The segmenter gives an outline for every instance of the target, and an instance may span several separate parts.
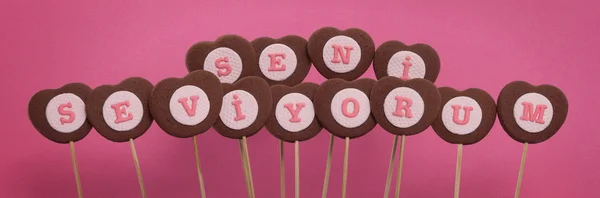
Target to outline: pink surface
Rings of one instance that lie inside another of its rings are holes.
[[[568,97],[570,104],[569,115],[561,131],[548,141],[529,147],[521,197],[569,198],[600,197],[600,134],[593,124],[598,122],[591,114],[599,110],[595,98],[599,93],[597,75],[600,71],[600,18],[598,14],[599,1],[468,0],[462,1],[347,1],[343,2],[317,1],[276,2],[256,1],[182,1],[178,2],[118,1],[96,1],[98,2],[0,1],[0,70],[2,74],[3,108],[7,113],[2,115],[3,134],[0,145],[0,197],[30,198],[37,197],[77,197],[68,145],[59,145],[47,140],[35,131],[27,117],[27,102],[36,91],[78,81],[96,87],[102,84],[113,84],[131,76],[144,77],[155,83],[164,78],[184,76],[187,72],[184,63],[185,51],[195,42],[215,39],[223,34],[236,33],[248,39],[264,36],[279,37],[289,34],[296,34],[306,38],[318,28],[331,25],[340,28],[359,27],[370,33],[377,45],[395,39],[411,44],[421,42],[432,45],[439,53],[442,64],[437,86],[450,86],[460,89],[476,87],[486,90],[495,98],[504,85],[514,80],[525,80],[534,84],[548,83],[560,87]],[[183,198],[200,196],[194,160],[192,140],[170,137],[155,125],[136,142],[148,198],[171,197]],[[510,139],[497,122],[490,134],[481,142],[464,148],[461,190],[461,197],[512,197],[514,192],[523,144]],[[129,144],[109,142],[94,131],[76,145],[84,197],[141,197]],[[430,128],[424,133],[407,138],[401,197],[451,197],[453,192],[455,164],[457,147],[443,141]],[[369,135],[351,141],[349,163],[348,198],[382,197],[393,137],[377,126]],[[208,197],[247,197],[237,142],[220,136],[213,129],[199,136],[200,152]],[[279,197],[278,141],[265,130],[248,139],[257,198]],[[301,144],[301,197],[319,197],[322,189],[329,134],[324,131],[312,140]],[[340,197],[343,151],[343,141],[336,138],[329,197]],[[287,196],[293,197],[293,146],[286,146]],[[321,83],[324,79],[313,67],[306,81]],[[374,78],[373,70],[369,69],[364,77]]]

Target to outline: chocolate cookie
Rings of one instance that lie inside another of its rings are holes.
[[[476,143],[483,139],[489,132],[493,126],[496,118],[495,103],[493,98],[484,90],[473,88],[462,91],[458,91],[452,88],[446,87],[442,87],[438,89],[441,95],[441,107],[440,112],[432,124],[432,127],[438,136],[450,143],[468,145]]]
[[[387,41],[377,48],[373,62],[373,67],[377,78],[380,79],[386,76],[394,76],[406,80],[416,78],[423,78],[435,83],[440,70],[440,59],[436,51],[431,46],[421,43],[408,46],[399,41]]]
[[[348,29],[342,31],[332,27],[325,27],[318,30],[311,35],[308,41],[308,45],[309,55],[316,69],[327,79],[340,78],[349,81],[355,80],[359,77],[369,68],[374,56],[375,46],[373,40],[365,31],[355,28]]]
[[[216,41],[212,42],[207,41],[194,44],[188,51],[186,55],[186,65],[189,72],[197,70],[205,70],[210,72],[217,76],[222,83],[233,83],[242,78],[256,73],[257,68],[255,60],[254,49],[248,41],[242,37],[235,35],[225,35],[218,38]]]
[[[301,37],[293,35],[289,35],[278,39],[263,37],[256,39],[251,42],[255,50],[256,61],[259,68],[255,75],[264,78],[270,85],[281,84],[289,86],[293,86],[302,82],[310,70],[311,62],[308,55],[307,46],[307,41]]]
[[[87,116],[85,111],[86,103],[84,102],[91,91],[91,88],[84,84],[80,83],[71,83],[56,89],[48,89],[42,90],[33,95],[28,105],[28,115],[31,122],[38,132],[48,139],[57,143],[68,143],[71,141],[75,142],[80,140],[87,136],[93,126],[87,120]]]
[[[223,93],[222,105],[219,117],[213,127],[218,133],[226,137],[236,139],[240,139],[245,136],[249,137],[255,134],[261,129],[271,116],[272,100],[271,90],[267,82],[262,78],[254,76],[248,76],[233,84],[222,83]]]
[[[315,115],[315,108],[312,100],[319,85],[307,82],[308,83],[302,83],[293,87],[289,87],[284,85],[275,85],[270,88],[273,96],[274,105],[271,111],[271,117],[265,126],[271,134],[280,139],[287,142],[304,141],[314,137],[320,132],[322,128]]]
[[[505,86],[499,94],[497,110],[499,119],[502,126],[509,136],[515,140],[524,143],[540,143],[552,137],[561,127],[564,123],[566,119],[568,111],[568,102],[566,97],[560,89],[551,85],[546,85],[534,86],[526,82],[520,81],[515,81]]]
[[[405,81],[397,77],[389,76],[380,79],[374,86],[370,95],[370,103],[373,116],[380,126],[387,131],[395,135],[415,135],[427,129],[436,118],[441,107],[441,97],[436,86],[428,80],[417,78]]]
[[[222,104],[223,94],[220,81],[217,77],[208,71],[198,70],[190,73],[183,78],[170,78],[160,81],[153,90],[150,100],[150,111],[159,127],[169,134],[176,137],[183,138],[191,137],[202,133],[209,129],[217,120]]]
[[[111,141],[118,142],[124,142],[130,139],[134,139],[144,134],[152,124],[152,118],[149,108],[149,99],[154,86],[148,81],[139,77],[132,77],[122,81],[116,85],[103,85],[96,88],[92,91],[87,99],[86,111],[88,116],[88,120],[92,123],[94,127],[102,136]]]
[[[330,79],[321,84],[314,96],[316,115],[322,126],[334,135],[343,138],[357,138],[363,136],[374,128],[377,123],[373,117],[371,112],[369,96],[376,81],[368,78],[359,79],[349,82],[342,79]]]

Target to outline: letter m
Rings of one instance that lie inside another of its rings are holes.
[[[523,113],[520,119],[526,121],[535,122],[540,124],[544,124],[545,122],[543,117],[544,113],[547,108],[547,106],[542,104],[540,105],[536,105],[535,107],[535,111],[533,111],[533,104],[529,102],[522,102],[523,108]]]

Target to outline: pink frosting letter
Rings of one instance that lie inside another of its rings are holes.
[[[403,75],[401,77],[402,80],[409,80],[410,78],[408,74],[409,72],[409,70],[412,65],[411,61],[410,63],[411,58],[412,57],[408,56],[404,59],[406,60],[402,62],[403,67],[404,65],[403,71]]]
[[[268,69],[268,71],[284,71],[286,70],[286,66],[285,64],[281,64],[281,60],[284,59],[285,59],[286,55],[283,53],[274,53],[272,54],[268,54],[268,55],[270,58],[270,66]],[[280,66],[278,68],[278,65],[282,65]],[[276,58],[279,57],[280,57],[280,59]]]
[[[451,106],[453,109],[453,122],[459,125],[465,125],[469,122],[470,118],[470,113],[473,109],[474,108],[470,106],[466,106],[462,107],[463,106],[457,105],[453,105]],[[459,117],[459,112],[461,108],[461,107],[463,108],[465,112],[463,120],[460,120]]]
[[[405,115],[402,111],[403,109],[406,113],[406,118],[411,118],[413,117],[412,112],[410,108],[412,105],[412,99],[399,96],[396,96],[395,99],[397,100],[396,109],[392,114],[395,116],[404,117]]]
[[[132,113],[128,112],[127,111],[127,107],[131,106],[130,105],[130,103],[127,99],[127,101],[125,101],[113,104],[111,106],[114,110],[116,114],[116,118],[115,123],[117,124],[128,121],[133,119],[133,117]],[[126,116],[126,117],[123,116],[127,115]]]
[[[358,115],[360,107],[359,103],[358,102],[355,98],[347,98],[343,100],[342,105],[342,114],[347,117],[350,118],[352,118]],[[350,112],[348,112],[348,103],[350,103],[350,101],[353,105],[353,110],[350,114]]]
[[[533,104],[529,102],[522,102],[523,108],[523,113],[520,119],[526,121],[535,122],[540,124],[544,124],[545,123],[544,118],[543,119],[545,109],[547,109],[547,106],[543,104],[539,105],[536,105],[535,111],[532,116],[533,106]]]
[[[59,115],[68,116],[68,118],[61,117],[60,120],[61,124],[70,123],[72,123],[75,119],[75,114],[73,111],[65,109],[66,108],[72,108],[72,106],[71,102],[69,102],[65,104],[61,104],[58,108]]]
[[[218,71],[217,74],[219,77],[224,76],[226,76],[230,74],[232,70],[231,65],[228,64],[229,60],[228,61],[228,57],[220,57],[222,58],[218,58],[215,62],[215,66],[219,69],[222,69]]]
[[[301,118],[298,117],[298,115],[301,110],[305,105],[305,103],[298,103],[297,102],[295,111],[293,108],[293,104],[292,103],[289,103],[284,105],[284,107],[291,113],[292,117],[292,118],[288,120],[293,123],[301,122]]]
[[[239,98],[237,94],[234,94],[233,99],[234,97],[234,101],[230,104],[234,105],[236,112],[236,117],[233,119],[236,121],[242,120],[246,118],[246,117],[243,113],[241,109],[241,105],[242,101],[237,98]]]
[[[197,104],[197,101],[199,98],[198,94],[190,97],[192,105],[191,109],[187,102],[187,97],[183,97],[179,99],[178,100],[179,103],[181,103],[186,112],[189,117],[195,116]]]
[[[343,62],[343,64],[349,64],[349,62],[351,51],[354,48],[351,46],[343,46],[344,49],[346,49],[346,53],[344,55],[341,45],[333,44],[332,46],[334,49],[334,56],[332,60],[330,61],[333,63],[338,63]],[[341,61],[340,59],[341,56]]]

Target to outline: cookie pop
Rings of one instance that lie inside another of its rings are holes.
[[[496,118],[496,108],[494,100],[488,93],[483,90],[474,88],[467,89],[463,91],[459,91],[448,87],[441,87],[439,90],[441,97],[441,107],[440,112],[437,117],[432,126],[437,135],[450,144],[458,144],[456,175],[454,194],[455,198],[459,198],[459,191],[461,170],[463,145],[467,145],[474,144],[482,140],[489,132],[493,126]]]
[[[428,128],[437,116],[440,108],[440,95],[436,86],[428,80],[417,78],[405,81],[397,77],[389,76],[379,80],[374,86],[370,96],[370,102],[373,115],[378,124],[384,129],[395,136],[385,189],[384,197],[388,197],[392,175],[392,171],[396,149],[398,141],[398,136],[402,137],[397,181],[396,196],[399,197],[399,189],[402,167],[403,155],[406,136],[416,135],[422,132]]]
[[[272,86],[273,96],[273,103],[272,116],[266,126],[269,132],[279,139],[280,145],[280,154],[281,196],[285,197],[285,189],[284,142],[295,143],[295,195],[299,198],[299,145],[298,141],[303,141],[312,137],[320,131],[320,126],[314,117],[314,107],[312,104],[312,96],[318,85],[310,83],[302,85],[298,84],[304,80],[310,70],[311,64],[307,49],[307,42],[304,38],[294,35],[288,35],[280,38],[261,37],[256,39],[251,42],[252,46],[254,47],[258,70],[255,75],[263,78]],[[287,119],[283,117],[294,116]]]
[[[207,71],[201,70],[190,72],[190,73],[183,78],[169,78],[159,81],[153,90],[150,100],[150,110],[158,126],[169,135],[179,138],[187,138],[192,137],[194,146],[194,150],[201,194],[203,198],[206,197],[203,178],[200,165],[200,161],[196,136],[203,133],[212,127],[218,118],[222,103],[222,98],[223,94],[219,79],[213,74]]]
[[[92,125],[87,121],[87,115],[85,110],[86,106],[85,102],[89,93],[93,90],[88,86],[81,83],[71,83],[56,89],[50,89],[42,90],[33,95],[28,105],[28,115],[31,122],[38,132],[45,137],[50,140],[57,143],[64,144],[68,143],[70,145],[71,155],[76,182],[78,197],[82,198],[83,196],[76,159],[74,143],[86,137],[92,129]]]
[[[285,183],[284,183],[283,148],[283,142],[295,143],[295,197],[300,198],[299,179],[299,142],[305,141],[314,137],[320,132],[322,128],[316,117],[315,106],[313,102],[315,94],[320,85],[307,82],[292,87],[281,85],[275,85],[271,87],[273,98],[273,107],[271,111],[271,117],[265,126],[270,133],[281,141],[280,148],[281,153],[280,158],[282,190],[282,197],[285,193],[284,189]]]
[[[374,72],[376,76],[380,81],[387,78],[382,84],[405,84],[401,82],[413,79],[424,79],[430,82],[437,93],[437,88],[433,84],[437,78],[440,70],[440,60],[436,51],[430,45],[419,43],[408,46],[400,41],[390,40],[379,46],[375,52],[373,63]],[[384,194],[384,198],[388,198],[392,176],[392,171],[395,159],[395,155],[399,136],[401,137],[401,141],[397,176],[396,193],[395,197],[399,197],[405,143],[407,135],[413,135],[426,129],[432,121],[431,119],[421,119],[421,117],[409,117],[399,112],[394,115],[389,113],[393,101],[385,107],[380,98],[376,103],[371,102],[374,107],[374,115],[382,127],[389,132],[395,135],[391,155]],[[439,93],[435,96],[422,97],[419,92],[410,94],[405,90],[411,90],[416,91],[411,88],[406,87],[391,93],[389,89],[375,91],[378,92],[387,92],[378,95],[387,94],[402,94],[397,96],[401,97],[397,102],[404,103],[404,111],[414,111],[408,106],[412,106],[413,99],[418,103],[430,97],[437,99],[439,104]],[[426,128],[409,126],[407,123],[415,123],[417,122],[423,122],[418,125],[427,126]],[[384,118],[382,115],[381,108],[385,108],[389,111]],[[434,115],[427,115],[426,118],[437,116],[437,109],[433,112],[427,112]],[[400,80],[389,80],[390,77],[398,78]],[[424,85],[420,88],[428,87],[431,88],[431,86]],[[429,105],[428,108],[440,108]],[[395,122],[399,122],[391,126],[389,125]],[[388,100],[394,100],[394,98],[389,98]],[[416,83],[418,84],[427,84],[425,83]],[[421,108],[415,110],[420,111]],[[385,85],[388,87],[392,85]]]
[[[153,85],[145,79],[138,77],[132,77],[126,79],[115,85],[103,85],[96,88],[90,93],[86,101],[86,112],[88,116],[88,120],[91,122],[98,133],[107,139],[114,142],[130,142],[130,144],[142,195],[145,198],[146,194],[140,167],[134,143],[134,139],[143,135],[149,128],[153,121],[149,107],[149,101]]]
[[[250,164],[249,159],[247,141],[246,139],[260,131],[271,116],[270,114],[272,106],[272,96],[270,87],[266,81],[259,77],[253,76],[248,76],[232,84],[226,83],[222,83],[222,87],[224,95],[221,109],[219,117],[213,127],[220,135],[233,139],[237,139],[239,144],[241,153],[243,166],[245,173],[250,197],[254,197],[254,191]]]
[[[515,198],[519,197],[527,150],[529,143],[533,144],[540,143],[547,140],[557,133],[566,120],[568,109],[568,102],[564,93],[557,87],[550,85],[543,85],[535,86],[523,81],[515,81],[506,85],[501,91],[498,98],[497,110],[500,123],[503,128],[508,135],[515,140],[524,144],[523,152],[520,167],[515,194]]]
[[[353,81],[362,75],[370,66],[374,56],[375,46],[373,41],[369,34],[362,30],[357,28],[353,28],[342,30],[332,27],[323,27],[312,34],[308,40],[308,47],[309,55],[315,67],[320,74],[329,80],[342,79],[345,81]],[[327,191],[334,138],[334,132],[324,126],[332,134],[330,142],[322,197],[326,197]],[[348,149],[346,149],[344,168],[343,174],[342,197],[346,196],[347,160]],[[360,98],[368,98],[369,92],[360,93],[352,90],[353,93],[359,93]],[[363,110],[361,114],[370,114],[370,107]],[[362,101],[362,108],[368,107],[368,101]],[[331,105],[331,101],[322,101],[324,106]],[[346,147],[348,148],[349,139],[346,139]],[[362,81],[368,84],[374,84],[374,81],[370,82]],[[365,120],[361,120],[360,124],[364,124]],[[356,106],[353,109],[358,112]],[[339,83],[339,80],[334,81]],[[359,118],[363,119],[364,116]]]

